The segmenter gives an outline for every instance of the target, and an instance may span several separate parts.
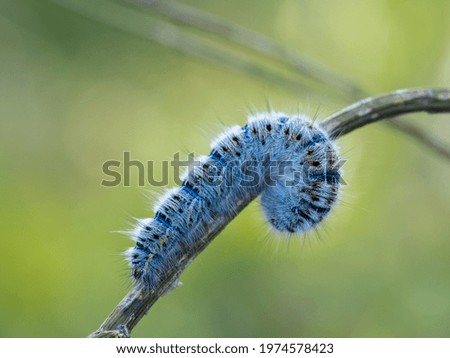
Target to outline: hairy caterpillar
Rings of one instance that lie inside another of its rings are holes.
[[[337,201],[341,175],[339,157],[334,143],[323,130],[304,115],[289,116],[282,113],[263,113],[249,118],[248,123],[242,127],[236,126],[226,131],[211,144],[212,150],[208,156],[201,157],[185,176],[181,187],[169,190],[156,206],[154,218],[140,220],[132,235],[137,245],[127,250],[126,254],[132,268],[132,275],[137,282],[151,289],[158,285],[169,268],[176,264],[180,258],[189,253],[196,241],[202,239],[210,223],[235,210],[242,200],[251,200],[260,195],[263,212],[267,220],[276,230],[287,233],[303,233],[315,227],[327,216]]]

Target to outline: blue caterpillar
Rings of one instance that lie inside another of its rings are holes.
[[[265,217],[272,227],[278,231],[290,234],[301,234],[317,226],[329,213],[337,201],[341,177],[340,162],[336,146],[323,130],[304,115],[288,116],[282,113],[262,113],[251,117],[246,125],[233,127],[223,133],[212,144],[212,152],[207,156],[198,158],[194,166],[186,173],[181,186],[167,192],[156,207],[154,218],[140,220],[132,236],[137,245],[126,252],[132,270],[132,274],[137,283],[152,289],[159,285],[168,271],[206,235],[209,224],[236,211],[240,203],[252,200],[261,194],[261,205]]]

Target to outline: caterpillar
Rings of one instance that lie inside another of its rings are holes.
[[[181,187],[168,190],[156,205],[154,218],[140,219],[132,235],[136,246],[127,250],[126,254],[136,283],[151,289],[156,288],[168,270],[193,248],[196,242],[204,237],[209,223],[235,211],[239,204],[261,196],[262,211],[269,224],[277,231],[289,234],[300,234],[312,229],[325,219],[337,202],[340,187],[341,169],[337,147],[324,130],[303,114],[291,115],[271,112],[259,114],[249,117],[247,125],[230,127],[213,142],[210,154],[197,159],[196,164],[184,175]]]

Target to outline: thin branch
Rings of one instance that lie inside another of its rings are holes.
[[[255,198],[252,198],[238,203],[236,211],[221,217],[217,217],[205,230],[205,236],[202,240],[198,240],[189,255],[185,255],[182,259],[178,261],[166,275],[159,286],[154,290],[149,290],[144,287],[137,286],[133,288],[115,308],[102,324],[98,330],[89,335],[90,338],[128,338],[132,330],[159,298],[178,285],[178,278],[184,270],[212,241],[226,226],[230,222]]]
[[[439,89],[423,89],[409,90],[411,89],[400,90],[381,96],[368,98],[358,102],[328,117],[321,123],[321,127],[328,132],[331,138],[337,138],[367,124],[384,119],[390,118],[408,113],[424,111],[430,113],[450,112],[450,90],[445,88]]]
[[[418,89],[414,90],[401,90],[381,96],[365,99],[327,118],[320,126],[334,138],[338,138],[367,124],[407,113],[423,111],[431,113],[450,113],[450,89]],[[107,318],[98,330],[93,333],[88,337],[129,337],[133,328],[159,298],[172,288],[176,286],[180,275],[183,271],[208,245],[226,226],[232,219],[252,201],[255,197],[249,197],[240,202],[236,211],[218,218],[209,224],[211,225],[205,228],[205,235],[203,239],[196,242],[196,247],[168,271],[162,283],[154,290],[149,290],[143,287],[134,287]]]

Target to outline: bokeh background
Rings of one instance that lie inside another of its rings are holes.
[[[232,55],[238,53],[305,86],[306,90],[235,70],[218,59],[214,61],[168,46],[173,34],[148,32],[137,19],[144,16],[149,23],[174,23],[150,9],[132,7],[129,2],[72,0],[38,1],[0,0],[0,216],[1,220],[0,263],[0,337],[83,337],[94,331],[131,287],[128,270],[121,254],[132,242],[114,231],[129,229],[134,217],[152,217],[152,193],[160,193],[163,188],[140,187],[134,175],[130,186],[102,187],[102,164],[108,160],[122,160],[124,151],[129,151],[133,160],[154,161],[159,178],[162,160],[170,160],[175,152],[207,154],[211,139],[226,126],[244,123],[249,112],[271,108],[287,112],[303,111],[320,119],[352,101],[337,99],[341,91],[330,86],[308,91],[309,81],[256,54],[184,26],[174,24],[181,33],[188,32]],[[338,141],[344,155],[346,187],[340,204],[318,232],[290,241],[273,233],[264,222],[256,202],[239,215],[182,274],[183,285],[160,300],[134,330],[133,337],[450,337],[450,165],[447,161],[403,134],[381,123],[358,130]],[[444,86],[450,85],[450,1],[444,0],[423,1],[415,0],[297,0],[237,0],[221,1],[195,0],[180,2],[260,33],[363,88],[372,95],[407,87]],[[430,116],[420,114],[409,120],[450,143],[449,115]]]

